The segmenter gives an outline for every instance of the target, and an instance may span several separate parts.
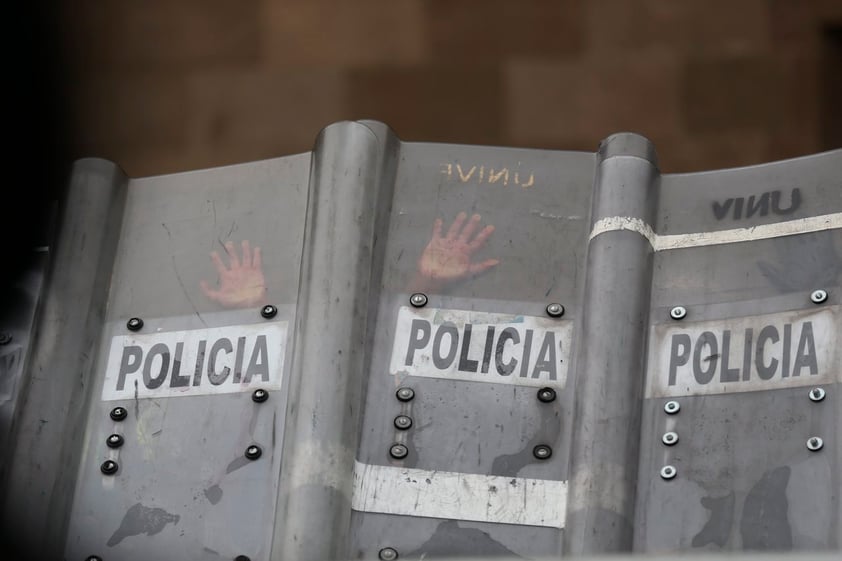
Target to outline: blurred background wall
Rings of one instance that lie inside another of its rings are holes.
[[[19,33],[4,33],[15,101],[9,110],[17,173],[8,186],[24,195],[38,214],[46,207],[41,202],[62,189],[70,161],[91,155],[113,160],[134,178],[276,157],[310,150],[320,128],[338,120],[368,118],[384,121],[404,140],[446,142],[594,151],[601,139],[617,131],[637,131],[654,141],[664,173],[749,165],[842,147],[842,0],[52,0],[12,4],[6,25]],[[2,235],[20,237],[20,228],[11,228]]]
[[[68,150],[74,156],[100,156],[114,160],[133,176],[165,173],[280,156],[309,150],[321,127],[342,119],[374,118],[391,125],[402,139],[594,151],[602,137],[629,129],[654,141],[665,173],[751,164],[802,155],[842,146],[842,0],[143,0],[64,0],[59,21]]]

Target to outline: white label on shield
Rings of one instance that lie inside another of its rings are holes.
[[[718,394],[776,389],[835,382],[840,371],[840,345],[839,306],[816,310],[798,311],[722,320],[691,323],[675,322],[653,326],[649,352],[650,360],[647,389],[647,397]]]
[[[112,338],[106,368],[102,397],[104,401],[140,398],[155,398],[244,392],[256,387],[268,389],[281,389],[287,331],[287,321],[224,327],[116,336]]]
[[[397,466],[369,465],[355,462],[353,478],[352,508],[356,511],[408,516],[560,528],[565,526],[567,491],[567,481],[552,480],[420,469]]]
[[[567,376],[572,336],[572,322],[568,320],[472,311],[428,308],[417,309],[404,306],[399,309],[389,373],[398,376],[415,376],[445,379],[533,386],[564,386]]]

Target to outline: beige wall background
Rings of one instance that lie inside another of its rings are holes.
[[[665,173],[746,165],[804,155],[842,146],[842,84],[842,1],[836,0],[187,0],[64,0],[58,26],[68,156],[100,156],[117,162],[131,176],[154,175],[276,157],[310,150],[319,129],[338,120],[368,118],[384,121],[406,140],[594,151],[601,139],[617,131],[639,132],[654,141]]]

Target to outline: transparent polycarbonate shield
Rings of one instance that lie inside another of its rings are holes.
[[[755,300],[733,308],[744,315],[678,323],[668,318],[653,325],[649,350],[650,361],[643,415],[635,549],[641,551],[838,550],[840,448],[839,345],[842,315],[838,304],[822,307],[809,303],[798,308],[780,310],[779,301]]]
[[[241,554],[257,560],[269,556],[278,486],[308,182],[310,154],[262,162],[130,182],[108,305],[108,320],[101,334],[82,457],[68,530],[67,558],[181,559],[233,558]]]
[[[842,238],[837,217],[842,208],[842,190],[839,182],[840,152],[751,168],[664,178],[659,231],[662,235],[655,261],[641,445],[635,549],[639,551],[805,551],[838,550],[840,531],[840,388],[842,324]]]
[[[261,303],[294,302],[297,294],[310,156],[303,154],[279,159],[174,175],[133,180],[129,191],[115,270],[120,282],[113,282],[109,310],[109,320],[139,316],[164,317],[256,306]],[[243,259],[247,244],[249,259]]]
[[[653,298],[669,305],[704,303],[708,304],[764,298],[838,284],[842,270],[842,249],[838,241],[839,214],[842,210],[841,151],[834,151],[807,157],[732,170],[663,176],[657,223],[659,256],[668,255],[669,263],[657,261],[655,273],[660,278],[653,286]],[[705,253],[688,250],[695,247],[716,248],[715,257],[707,258]]]
[[[575,321],[578,316],[595,159],[593,154],[479,147],[403,143],[401,147],[388,234],[363,424],[355,471],[350,555],[375,559],[382,548],[392,548],[404,559],[433,555],[546,555],[559,552],[565,512],[567,455],[572,411],[571,368]]]
[[[58,244],[35,320],[0,347],[0,414],[16,407],[10,434],[14,453],[3,488],[4,523],[36,556],[75,559],[422,559],[457,556],[538,558],[620,552],[839,550],[840,544],[840,394],[842,376],[842,151],[739,169],[661,176],[653,144],[633,132],[611,135],[594,153],[402,142],[383,122],[343,120],[320,131],[312,153],[208,170],[136,179],[127,178],[114,163],[92,158],[76,162]],[[31,344],[30,362],[17,362],[20,343]]]

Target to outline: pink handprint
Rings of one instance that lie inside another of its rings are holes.
[[[262,267],[261,249],[257,246],[252,249],[248,240],[244,240],[241,244],[242,259],[237,254],[236,247],[233,242],[226,242],[224,246],[229,259],[229,263],[227,267],[217,251],[211,251],[210,256],[219,276],[218,286],[212,289],[205,280],[200,280],[200,288],[208,298],[226,307],[233,308],[255,306],[263,302],[266,291],[266,285]]]
[[[446,235],[442,235],[443,220],[437,218],[433,225],[432,236],[418,261],[418,275],[437,284],[460,280],[483,272],[500,263],[498,259],[488,259],[476,262],[471,261],[473,254],[482,248],[495,229],[494,225],[487,225],[474,236],[482,220],[480,214],[473,214],[466,224],[467,215],[465,212],[460,212],[447,231]]]

